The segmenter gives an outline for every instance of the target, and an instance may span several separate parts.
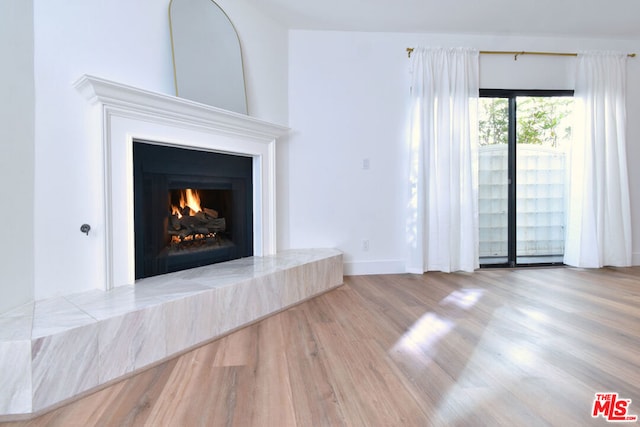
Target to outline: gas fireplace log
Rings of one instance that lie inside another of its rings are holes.
[[[181,222],[182,227],[191,229],[202,228],[208,228],[210,232],[220,231],[224,231],[226,228],[226,222],[225,218],[207,219],[206,221],[202,221],[201,219],[196,216],[192,217],[182,217]]]
[[[206,227],[196,227],[194,230],[195,233],[197,234],[201,234],[205,235],[209,234],[209,229]]]
[[[206,215],[213,219],[219,218],[218,217],[218,213],[216,210],[207,208],[204,208],[203,210]]]
[[[203,209],[205,210],[195,213],[194,217],[199,219],[202,223],[207,223],[212,220],[218,218],[218,212],[214,210],[206,208]]]
[[[180,219],[180,223],[183,228],[194,228],[201,225],[202,221],[198,218],[194,216],[185,216]]]
[[[206,226],[210,232],[218,232],[225,231],[226,229],[226,222],[225,218],[218,218],[210,220],[206,223]]]
[[[195,216],[178,218],[174,216],[170,216],[170,226],[168,231],[170,235],[177,235],[183,237],[184,231],[188,234],[201,233],[206,234],[206,232],[218,232],[226,230],[226,219],[224,218],[207,219],[203,221],[202,218]],[[208,230],[204,233],[200,230]]]
[[[177,236],[181,238],[179,239],[183,239],[188,236],[195,233],[192,232],[192,230],[184,229],[177,231],[173,230],[169,229],[171,230],[168,230],[168,235],[171,236]]]
[[[194,218],[198,219],[201,223],[204,223],[208,221],[209,219],[206,215],[204,211],[198,211],[194,216]]]
[[[178,230],[181,228],[180,217],[179,219],[177,215],[171,215],[170,218],[170,224],[173,229],[177,231]]]

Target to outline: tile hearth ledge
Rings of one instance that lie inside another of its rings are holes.
[[[210,341],[227,333],[339,286],[343,283],[342,253],[334,249],[285,250],[270,256],[245,258],[138,280],[135,285],[117,287],[108,291],[96,290],[33,302],[0,316],[0,421],[41,413]]]

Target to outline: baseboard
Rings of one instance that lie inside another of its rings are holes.
[[[344,262],[344,275],[350,276],[357,275],[391,274],[401,274],[407,272],[404,260],[377,260],[373,261],[360,261]]]
[[[387,274],[401,274],[406,273],[419,274],[423,274],[423,272],[407,270],[404,260],[376,260],[372,261],[344,261],[344,276],[364,275]],[[632,266],[640,266],[640,252],[634,252],[632,255]]]

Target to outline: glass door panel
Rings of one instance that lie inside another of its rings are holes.
[[[517,96],[516,101],[516,198],[516,257],[516,264],[554,263],[562,262],[564,250],[564,215],[566,150],[571,137],[570,115],[573,98],[569,97],[529,96]]]
[[[479,100],[480,143],[478,153],[478,181],[479,239],[480,264],[504,264],[508,262],[508,173],[509,169],[508,140],[509,119],[508,106],[508,98],[483,98]]]

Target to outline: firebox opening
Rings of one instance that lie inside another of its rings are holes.
[[[253,216],[252,161],[250,157],[163,146],[140,142],[134,142],[134,218],[136,265],[136,279],[215,263],[253,255]]]
[[[192,252],[205,250],[233,245],[233,237],[230,231],[233,229],[232,190],[201,190],[188,188],[169,190],[169,196],[170,204],[168,212],[169,217],[167,234],[169,238],[168,245],[169,256],[187,251]]]

